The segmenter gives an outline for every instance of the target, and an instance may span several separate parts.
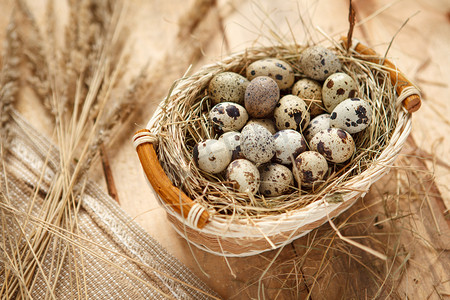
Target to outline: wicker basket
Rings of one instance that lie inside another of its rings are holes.
[[[374,51],[355,41],[350,52],[346,50],[347,42],[344,37],[339,44],[335,43],[335,50],[340,52],[341,61],[351,56],[355,62],[370,70],[373,68],[382,69],[390,76],[391,86],[395,95],[393,105],[395,110],[391,117],[396,119],[396,125],[391,134],[386,146],[365,170],[338,183],[321,197],[303,207],[278,214],[234,219],[214,212],[198,202],[191,199],[180,189],[172,184],[181,185],[180,181],[170,174],[170,162],[165,161],[161,164],[161,153],[157,154],[158,144],[165,139],[171,139],[171,134],[177,134],[160,125],[165,114],[175,113],[174,103],[193,99],[192,94],[203,93],[211,78],[217,73],[230,70],[236,72],[242,71],[248,63],[268,56],[295,57],[303,47],[296,44],[289,48],[277,47],[250,49],[233,55],[215,64],[204,67],[195,74],[181,80],[174,91],[160,105],[145,129],[137,132],[134,138],[134,143],[145,173],[161,204],[165,209],[176,231],[194,245],[208,252],[224,256],[247,256],[282,247],[345,211],[360,197],[364,197],[371,185],[386,173],[401,150],[411,129],[411,113],[420,107],[420,99],[419,92],[390,62],[379,57]],[[191,161],[187,160],[181,163],[180,169],[192,167]],[[186,102],[186,107],[193,104]],[[177,174],[181,179],[184,174]],[[381,82],[380,91],[383,87]]]

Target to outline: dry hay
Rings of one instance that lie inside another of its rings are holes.
[[[204,69],[192,76],[181,79],[182,84],[175,87],[177,92],[173,93],[161,104],[159,114],[152,122],[156,125],[151,130],[158,135],[158,151],[161,164],[175,186],[181,186],[190,197],[216,212],[235,218],[250,216],[262,216],[282,213],[301,208],[310,203],[327,195],[343,192],[342,187],[345,183],[364,171],[371,165],[388,145],[397,123],[396,95],[388,73],[381,65],[369,63],[360,58],[349,57],[346,50],[339,44],[335,44],[338,56],[343,62],[345,72],[353,77],[358,84],[360,98],[369,100],[373,107],[373,122],[368,129],[354,136],[357,149],[351,160],[333,167],[326,180],[315,186],[313,191],[292,187],[291,193],[277,197],[266,197],[258,195],[252,200],[247,194],[234,192],[221,175],[212,175],[202,171],[192,163],[193,146],[204,139],[219,138],[208,119],[208,112],[212,106],[206,91],[209,81],[215,74],[225,71],[243,73],[247,65],[259,59],[273,57],[287,61],[294,67],[297,76],[302,76],[299,66],[298,58],[304,47],[296,45],[286,47],[276,47],[247,49],[244,54],[234,56],[213,66]]]

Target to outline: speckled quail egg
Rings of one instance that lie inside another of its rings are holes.
[[[274,121],[273,121],[270,119],[251,119],[246,123],[248,124],[246,125],[255,123],[260,125],[264,127],[268,130],[273,134],[275,134],[277,130],[276,129]]]
[[[298,132],[294,130],[290,129],[282,130],[274,134],[275,150],[276,152],[273,161],[280,164],[288,165],[292,164],[292,161],[301,153],[307,150],[307,145],[305,140],[303,136]]]
[[[226,132],[231,131],[236,131],[241,129],[246,123],[248,119],[248,114],[245,108],[237,103],[229,102],[221,102],[213,107],[210,112],[209,117],[212,123],[213,127],[220,131]]]
[[[308,78],[304,78],[297,81],[292,88],[292,94],[297,96],[304,100],[308,107],[310,114],[311,118],[323,113],[324,112],[323,108],[322,97],[322,84],[314,80]]]
[[[250,64],[247,68],[246,75],[249,80],[251,80],[258,76],[268,76],[276,81],[280,89],[285,89],[291,87],[294,82],[294,72],[291,66],[286,62],[278,59],[272,58],[267,58],[256,61]]]
[[[296,96],[292,95],[287,95],[283,97],[278,102],[274,111],[274,116],[276,125],[279,130],[286,129],[293,129],[299,131],[303,130],[310,122],[310,115],[306,103],[300,98]]]
[[[255,194],[258,192],[260,184],[260,174],[258,169],[253,163],[248,160],[244,159],[237,159],[229,164],[227,169],[226,176],[227,180],[230,181],[233,186],[237,191],[246,193],[248,191],[253,194]]]
[[[304,74],[308,77],[312,79],[320,81],[324,81],[327,77],[341,69],[341,63],[333,51],[322,46],[317,45],[308,48],[304,50],[301,54],[300,59],[300,63]]]
[[[208,87],[208,91],[211,98],[214,104],[222,102],[234,102],[243,105],[246,87],[248,86],[249,82],[245,77],[233,72],[223,72],[214,76],[210,82]]]
[[[319,131],[310,141],[310,145],[311,149],[318,152],[324,156],[327,160],[336,163],[342,163],[351,158],[355,150],[355,145],[354,141],[352,137],[349,133],[344,130],[336,128],[331,128]]]
[[[372,110],[371,106],[368,102],[363,100],[359,98],[351,98],[344,101],[337,105],[331,114],[330,121],[330,127],[340,128],[352,134],[362,131],[370,125],[372,118]]]
[[[199,143],[194,147],[193,151],[193,155],[194,163],[201,169],[206,172],[216,174],[214,173],[219,173],[226,169],[231,160],[231,154],[224,142],[212,139],[208,139]]]
[[[249,115],[255,118],[263,118],[271,114],[280,97],[280,91],[278,86],[276,82],[272,78],[265,76],[260,76],[253,79],[247,87],[245,95],[245,107]]]
[[[293,175],[290,169],[283,165],[274,163],[269,163],[263,165],[259,167],[260,175],[260,185],[259,190],[262,195],[267,196],[277,196],[282,195],[288,192],[292,187],[294,182],[293,179]]]
[[[232,157],[232,161],[240,158],[244,158],[242,153],[241,151],[240,144],[241,132],[232,131],[231,132],[227,132],[221,135],[218,140],[224,142],[230,152]]]
[[[273,136],[267,129],[262,126],[258,124],[250,124],[243,127],[241,134],[241,150],[244,156],[249,160],[257,164],[260,164],[268,162],[271,160],[275,153],[275,146]]]
[[[357,93],[357,86],[355,81],[348,75],[342,72],[338,72],[329,76],[325,81],[322,88],[322,100],[325,108],[328,112],[332,112],[335,107],[340,103],[346,99],[355,97]]]
[[[301,185],[307,187],[313,186],[315,182],[323,179],[326,174],[328,169],[328,165],[327,161],[324,156],[317,152],[313,151],[306,151],[297,156],[295,160],[295,166],[293,170],[296,175],[297,180],[300,180]]]
[[[308,142],[311,140],[316,133],[324,129],[327,129],[331,127],[330,124],[330,114],[322,114],[318,116],[317,116],[311,120],[309,124],[306,128],[304,134],[305,137]]]

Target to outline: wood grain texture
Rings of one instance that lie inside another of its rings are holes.
[[[130,140],[135,131],[145,127],[159,101],[165,97],[173,81],[182,76],[191,63],[194,71],[204,64],[217,60],[231,52],[259,44],[267,45],[275,40],[270,30],[275,30],[288,39],[294,36],[296,42],[303,43],[309,39],[319,42],[325,39],[318,31],[306,30],[304,24],[312,23],[337,39],[347,31],[348,1],[269,1],[203,1],[202,15],[194,26],[184,27],[185,16],[196,12],[197,1],[129,0],[127,24],[134,47],[129,67],[137,69],[150,60],[150,79],[147,96],[139,105],[140,109],[118,135],[116,143],[107,149],[122,208],[166,248],[226,299],[306,299],[362,299],[366,298],[413,299],[443,299],[450,297],[449,217],[450,199],[450,171],[432,159],[434,155],[448,162],[450,150],[449,129],[450,108],[448,83],[450,79],[450,23],[448,17],[450,2],[441,0],[392,2],[385,0],[353,1],[358,25],[352,35],[383,56],[395,33],[410,16],[409,22],[396,37],[387,56],[422,90],[423,100],[421,109],[414,114],[412,138],[397,162],[397,167],[371,188],[370,193],[335,221],[341,233],[388,256],[388,261],[382,261],[341,241],[329,225],[325,225],[281,250],[268,252],[254,257],[225,259],[192,248],[174,231],[147,185],[137,156]],[[37,127],[50,132],[44,113],[40,114],[32,95],[25,91],[17,108]],[[4,27],[11,11],[11,1],[0,3],[0,26]],[[44,22],[43,15],[44,0],[33,2],[32,8],[40,15],[39,22]],[[416,154],[415,147],[431,154],[431,159],[424,159]],[[98,170],[94,170],[91,177],[102,183],[101,165]]]

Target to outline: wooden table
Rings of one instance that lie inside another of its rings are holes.
[[[450,150],[450,108],[448,83],[450,79],[450,2],[442,0],[418,1],[353,1],[359,26],[355,28],[354,36],[380,53],[385,52],[393,36],[395,37],[388,55],[422,89],[423,105],[419,112],[414,114],[412,135],[398,161],[397,168],[372,187],[370,193],[335,221],[343,234],[388,255],[388,261],[383,261],[339,239],[329,225],[325,225],[279,251],[272,251],[254,257],[226,259],[209,254],[189,246],[171,227],[162,208],[157,204],[145,180],[131,141],[134,131],[144,127],[159,101],[165,96],[173,81],[182,76],[191,63],[194,71],[204,64],[215,61],[228,54],[256,44],[268,44],[273,39],[267,29],[271,28],[291,39],[291,29],[298,43],[304,43],[309,33],[315,42],[324,39],[318,31],[305,31],[300,17],[310,30],[313,24],[331,36],[338,37],[348,31],[348,1],[219,1],[129,0],[127,22],[133,47],[130,67],[137,69],[150,60],[150,81],[148,95],[140,105],[142,109],[135,113],[120,133],[114,146],[107,150],[118,190],[121,207],[166,248],[225,298],[302,299],[308,296],[313,299],[359,299],[372,297],[402,299],[442,299],[450,297],[450,219],[448,210],[450,206],[450,170],[448,161]],[[36,111],[31,100],[27,98],[20,102],[18,108],[34,125],[45,131],[47,123]],[[43,15],[45,1],[29,2],[40,23],[45,21]],[[98,170],[92,173],[92,178],[105,185],[102,173]],[[1,5],[4,16],[8,16],[12,3],[6,2]],[[5,29],[7,18],[2,18],[0,26]],[[57,6],[64,14],[65,6],[58,2]],[[396,34],[409,17],[408,23]],[[275,262],[268,268],[273,258]]]

